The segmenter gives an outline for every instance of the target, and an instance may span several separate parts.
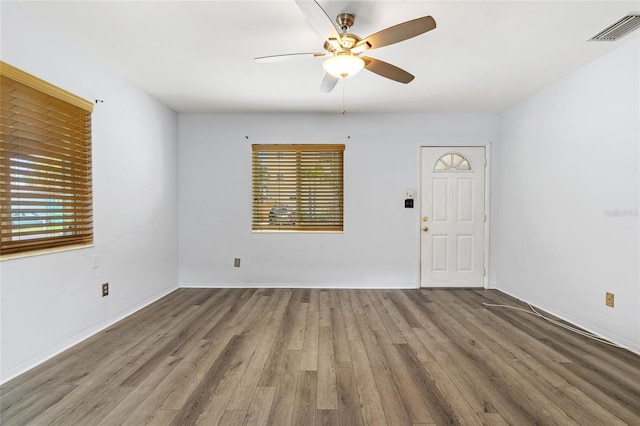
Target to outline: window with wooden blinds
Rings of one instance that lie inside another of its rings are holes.
[[[343,231],[343,161],[344,145],[252,145],[253,202],[252,231],[335,231]]]
[[[0,61],[1,94],[0,99],[0,223],[0,255],[6,255],[79,244],[87,244],[93,242],[91,158],[91,121],[92,103],[67,92]]]

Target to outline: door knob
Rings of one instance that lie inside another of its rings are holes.
[[[428,220],[428,217],[426,216],[424,216],[422,220],[425,222],[429,221]]]
[[[426,226],[424,226],[423,228],[423,232],[424,230],[425,232],[429,230],[430,229]]]

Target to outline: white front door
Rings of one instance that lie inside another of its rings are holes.
[[[421,214],[421,287],[484,287],[485,239],[485,174],[486,160],[484,147],[423,147],[421,154],[422,159]]]

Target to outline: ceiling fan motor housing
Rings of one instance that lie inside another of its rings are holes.
[[[341,43],[340,41],[341,46],[345,49],[350,49],[356,46],[356,44],[360,41],[359,37],[353,34],[343,34],[345,35],[341,35]]]

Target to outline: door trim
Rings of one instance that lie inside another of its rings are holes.
[[[491,243],[490,226],[491,219],[490,210],[491,166],[491,141],[483,143],[469,144],[441,143],[435,144],[418,144],[417,149],[417,186],[418,190],[416,196],[418,197],[415,203],[416,207],[421,205],[422,187],[422,179],[423,171],[421,157],[423,148],[452,148],[459,147],[463,148],[474,147],[483,147],[485,150],[485,176],[484,213],[486,218],[484,229],[485,234],[484,247],[484,266],[483,288],[486,289],[492,288],[490,285],[490,241]],[[418,249],[418,262],[416,278],[416,288],[421,289],[422,257],[421,234],[420,230],[422,225],[420,211],[418,210],[415,221],[415,225]]]

